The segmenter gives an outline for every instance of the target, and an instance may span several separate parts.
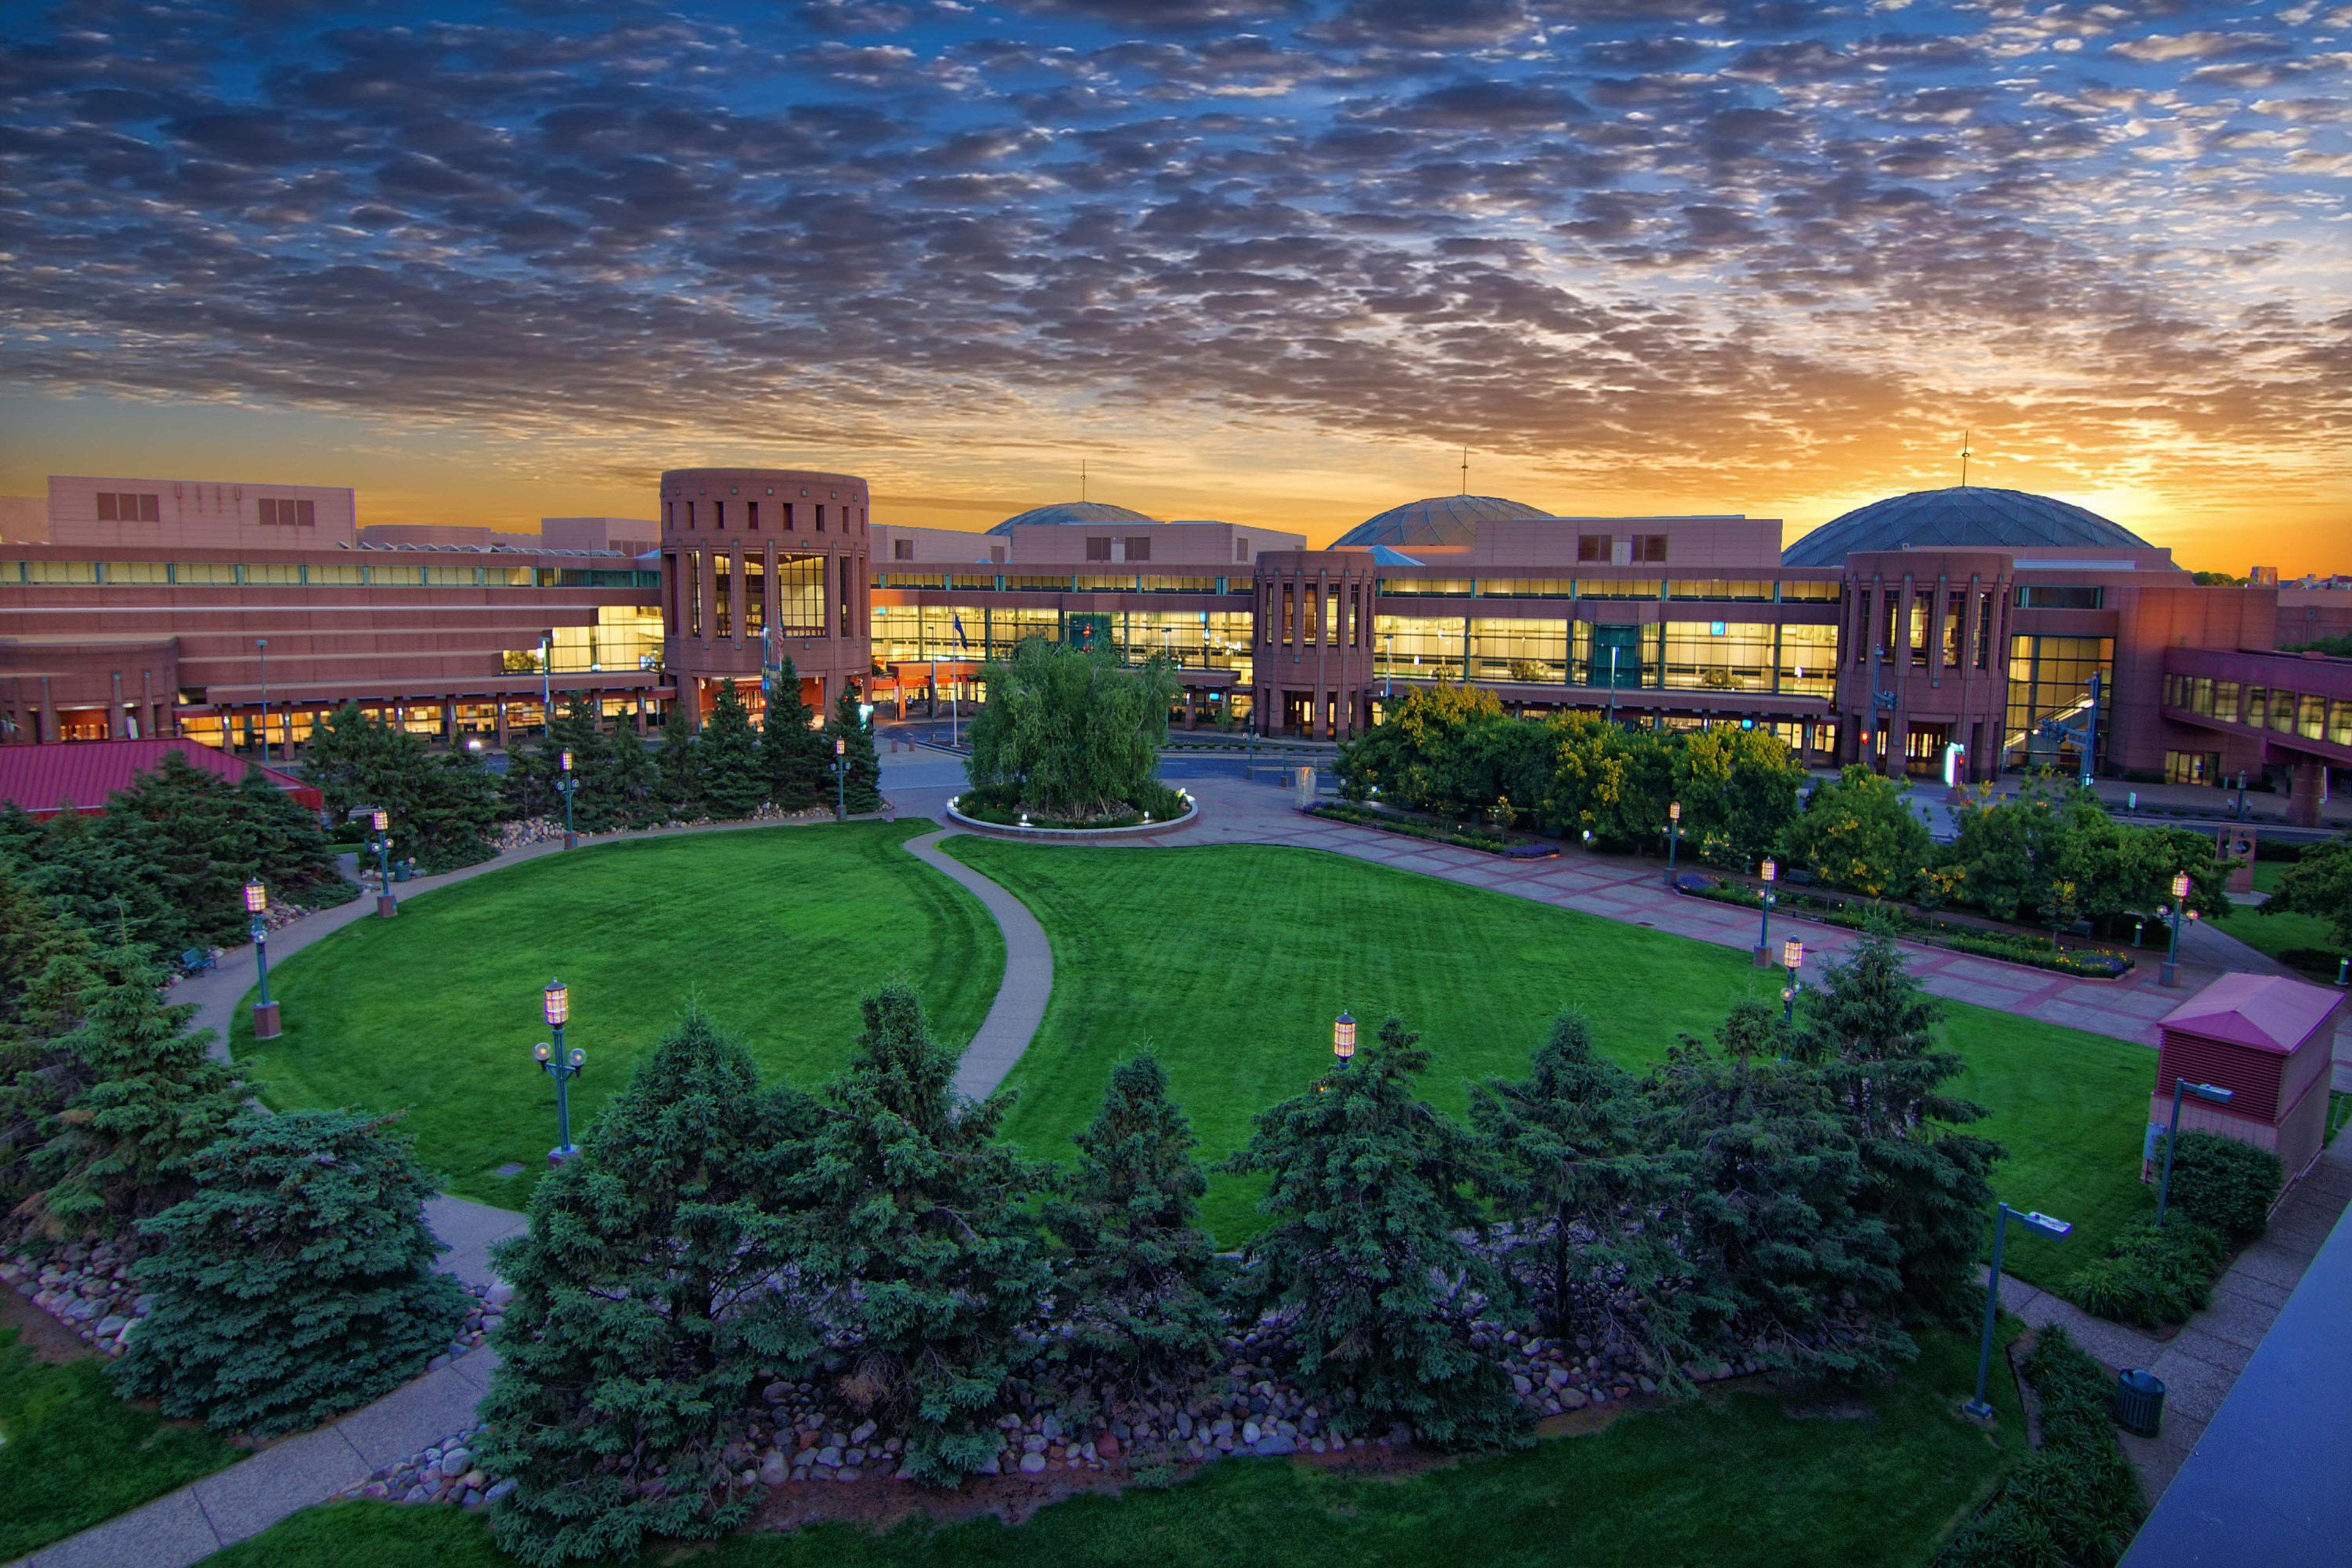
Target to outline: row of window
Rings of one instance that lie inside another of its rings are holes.
[[[660,586],[660,574],[655,571],[509,566],[442,565],[415,563],[308,563],[0,561],[0,585],[186,585],[295,584],[320,585],[572,587],[650,589]]]
[[[1446,596],[1524,599],[1715,600],[1739,602],[1836,602],[1842,590],[1837,581],[1772,580],[1556,578],[1390,578],[1380,579],[1379,591],[1383,597]]]
[[[1858,632],[1849,651],[1856,665],[1907,658],[1912,667],[1958,669],[1966,663],[1979,670],[1992,668],[1995,598],[1990,592],[1978,595],[1973,642],[1967,640],[1968,589],[1960,584],[1947,588],[1940,611],[1935,586],[1915,589],[1906,626],[1901,588],[1858,588],[1854,606]]]
[[[1001,573],[892,572],[876,574],[872,586],[884,589],[942,589],[964,592],[1110,592],[1218,594],[1248,592],[1247,580],[1208,575]]]
[[[153,493],[97,492],[95,496],[97,516],[100,521],[160,521],[160,496]]]
[[[1564,620],[1475,619],[1468,621],[1381,614],[1374,625],[1379,648],[1375,672],[1391,678],[1557,684],[1637,689],[1740,691],[1828,698],[1834,689],[1837,627],[1717,621],[1624,625]]]
[[[1025,637],[1043,637],[1055,641],[1086,642],[1108,641],[1131,660],[1163,656],[1186,668],[1232,669],[1244,685],[1251,675],[1251,617],[1246,611],[1121,610],[1102,612],[1000,607],[971,604],[876,606],[871,612],[872,657],[878,664],[982,660],[1004,657]]]
[[[2162,704],[2225,723],[2238,724],[2352,747],[2352,700],[2199,677],[2168,674],[2164,679]]]
[[[673,527],[680,515],[688,531],[707,527],[715,532],[726,531],[730,517],[744,531],[760,531],[762,526],[762,503],[756,500],[730,501],[715,499],[700,500],[664,501],[664,525]],[[813,502],[806,506],[786,501],[773,503],[768,516],[781,524],[781,532],[795,532],[813,523],[809,531],[821,534],[827,532],[829,510],[834,531],[845,533],[865,531],[866,510]]]

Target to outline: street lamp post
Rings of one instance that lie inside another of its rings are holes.
[[[1679,835],[1679,826],[1682,811],[1680,801],[1674,801],[1669,805],[1670,830],[1669,851],[1664,878],[1664,885],[1670,891],[1675,888],[1675,863]]]
[[[379,808],[370,810],[369,818],[373,836],[367,848],[377,858],[379,872],[379,890],[377,900],[377,914],[383,918],[391,918],[396,914],[396,902],[391,892],[388,859],[392,840],[388,831],[388,812]]]
[[[568,1080],[580,1075],[584,1067],[584,1051],[575,1047],[567,1051],[564,1045],[564,1030],[568,1016],[568,990],[559,979],[551,980],[543,990],[543,1016],[552,1034],[552,1045],[543,1042],[533,1047],[533,1059],[554,1078],[556,1086],[560,1143],[549,1152],[550,1164],[560,1164],[578,1152],[572,1141],[569,1127]]]
[[[270,757],[270,639],[267,637],[254,637],[254,653],[261,657],[261,762],[268,762]]]
[[[2037,1212],[2020,1212],[2002,1202],[1998,1206],[1995,1235],[1986,1282],[1986,1304],[1974,1395],[1964,1407],[1968,1415],[1979,1421],[1989,1420],[1994,1415],[1985,1396],[1999,1301],[1999,1283],[2006,1225],[2012,1216],[2028,1228],[2061,1239],[2070,1233],[2072,1224]]]
[[[1799,987],[1799,978],[1804,959],[1804,946],[1801,939],[1790,938],[1783,941],[1781,961],[1788,976],[1788,984],[1784,991],[1784,1024],[1793,1025],[1794,1002]]]
[[[2185,870],[2175,874],[2171,883],[2172,905],[2168,911],[2170,931],[2168,955],[2160,970],[2159,984],[2166,988],[2179,985],[2178,963],[2182,914],[2190,888],[2190,878]]]
[[[845,739],[836,736],[834,746],[836,780],[836,821],[845,821]]]
[[[257,964],[257,999],[253,1009],[253,1033],[256,1040],[277,1038],[280,1031],[278,1005],[269,998],[266,947],[267,929],[265,915],[268,901],[265,886],[257,879],[245,884],[243,890],[245,907],[250,917],[249,932],[254,946]]]
[[[1339,1070],[1344,1070],[1349,1067],[1356,1049],[1356,1023],[1349,1013],[1344,1010],[1333,1022],[1333,1052]]]
[[[572,772],[573,752],[564,748],[560,754],[560,777],[555,786],[564,801],[564,849],[569,850],[576,847],[576,838],[573,829],[573,797],[579,784]]]
[[[2169,1183],[2172,1173],[2181,1104],[2185,1095],[2215,1103],[2227,1103],[2234,1099],[2234,1091],[2213,1084],[2195,1083],[2176,1076],[2174,1080],[2169,1121],[2166,1141],[2165,1157],[2155,1220],[2156,1226],[2162,1227],[2168,1208]]]
[[[1774,887],[1778,874],[1777,861],[1768,857],[1761,864],[1760,875],[1765,886],[1761,893],[1759,939],[1752,958],[1756,968],[1765,968],[1770,963],[1769,937],[1769,918],[1776,900]]]

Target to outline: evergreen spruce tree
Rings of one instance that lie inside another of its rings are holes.
[[[79,999],[79,1025],[59,1043],[75,1058],[86,1086],[43,1129],[43,1143],[31,1153],[32,1169],[46,1185],[17,1210],[52,1234],[112,1234],[124,1225],[170,1207],[191,1191],[188,1160],[216,1138],[241,1107],[245,1090],[229,1068],[210,1058],[211,1032],[184,1033],[194,1005],[166,1005],[160,997],[163,973],[142,949],[115,944],[92,954]]]
[[[882,811],[885,803],[879,789],[879,763],[869,722],[860,715],[858,694],[845,686],[837,703],[831,737],[846,742],[842,759],[847,772],[841,792],[847,814],[856,815]]]
[[[1983,1108],[1948,1091],[1966,1066],[1958,1053],[1937,1046],[1932,1031],[1941,1008],[1906,971],[1900,950],[1885,937],[1870,936],[1845,960],[1827,966],[1821,986],[1806,994],[1798,1051],[1820,1074],[1871,1181],[1858,1206],[1885,1224],[1898,1250],[1905,1305],[1945,1320],[1975,1313],[1982,1303],[1973,1262],[1994,1197],[1989,1177],[1992,1163],[2006,1155],[1999,1142],[1955,1130],[1987,1114]]]
[[[631,723],[617,727],[610,742],[610,786],[614,814],[621,826],[641,828],[655,826],[667,818],[667,813],[662,802],[662,776],[654,753]]]
[[[1621,1286],[1644,1297],[1671,1265],[1654,1228],[1637,1224],[1635,1200],[1651,1200],[1672,1182],[1666,1163],[1645,1147],[1644,1102],[1633,1075],[1597,1055],[1586,1018],[1563,1012],[1533,1056],[1529,1076],[1517,1083],[1494,1079],[1472,1090],[1471,1120],[1492,1156],[1485,1174],[1489,1194],[1516,1225],[1509,1253],[1516,1274],[1531,1285],[1531,1299],[1548,1334],[1570,1337],[1580,1305],[1600,1289]]]
[[[600,731],[597,701],[584,693],[571,694],[551,727],[546,748],[553,753],[554,776],[550,784],[561,778],[561,753],[568,749],[572,754],[572,775],[577,784],[572,800],[572,826],[581,833],[608,832],[617,821],[613,741]],[[550,800],[549,816],[561,822],[564,805],[559,794]]]
[[[501,813],[529,815],[529,802],[505,796],[505,781],[491,773],[477,755],[461,748],[439,758],[428,752],[421,739],[349,705],[318,721],[303,762],[304,777],[322,793],[331,820],[346,820],[353,808],[383,809],[389,813],[399,852],[414,856],[427,872],[475,864],[495,853],[489,844]],[[518,746],[509,758],[509,766],[532,767],[530,749]]]
[[[1751,1355],[1767,1365],[1809,1374],[1880,1371],[1914,1352],[1910,1340],[1883,1316],[1900,1289],[1896,1246],[1882,1222],[1858,1209],[1870,1181],[1818,1075],[1803,1063],[1751,1056],[1739,1046],[1777,1035],[1780,1019],[1764,1003],[1738,1003],[1719,1035],[1731,1047],[1721,1055],[1685,1038],[1653,1073],[1645,1087],[1682,1175],[1665,1216],[1686,1272],[1679,1289],[1662,1293],[1652,1308],[1652,1342],[1677,1346],[1675,1362],[1695,1353],[1736,1360]]]
[[[1070,1253],[1061,1283],[1062,1309],[1077,1330],[1077,1350],[1089,1377],[1111,1377],[1137,1394],[1159,1386],[1181,1386],[1214,1351],[1224,1322],[1213,1293],[1215,1269],[1209,1240],[1198,1226],[1198,1206],[1207,1178],[1190,1152],[1198,1142],[1183,1111],[1167,1098],[1167,1074],[1155,1056],[1146,1053],[1117,1065],[1094,1122],[1073,1137],[1080,1155],[1066,1193],[1047,1201],[1046,1224]]]
[[[129,830],[100,834],[101,818],[65,810],[36,828],[19,864],[19,874],[34,895],[52,903],[62,916],[82,930],[175,956],[202,936],[165,898],[155,865],[144,857],[145,846]],[[152,835],[152,826],[141,822],[137,828]]]
[[[660,801],[672,819],[689,820],[703,814],[704,805],[701,793],[699,763],[696,753],[700,741],[682,697],[670,702],[662,729],[663,743],[655,759],[660,784]]]
[[[760,746],[768,774],[770,797],[784,812],[801,811],[822,803],[831,791],[829,738],[814,726],[816,714],[802,695],[800,680],[790,657],[785,655],[769,696]]]
[[[81,992],[89,983],[89,938],[49,900],[38,897],[0,860],[0,1205],[13,1206],[36,1188],[28,1157],[43,1140],[43,1128],[88,1085],[88,1075],[78,1057],[61,1043],[74,1026]]]
[[[358,896],[358,886],[341,875],[334,848],[314,813],[273,784],[259,770],[249,770],[236,790],[254,844],[255,862],[247,876],[257,877],[269,888],[273,898],[283,898],[312,907],[331,907]]]
[[[518,1483],[492,1516],[499,1547],[541,1568],[572,1561],[634,1556],[647,1537],[714,1538],[743,1524],[761,1496],[727,1458],[762,1367],[799,1367],[818,1344],[794,1296],[772,1288],[793,1265],[778,1189],[805,1131],[809,1103],[782,1088],[762,1092],[748,1053],[691,1009],[602,1111],[578,1155],[543,1179],[533,1193],[529,1232],[495,1248],[496,1267],[516,1291],[492,1342],[502,1359],[480,1411],[488,1428],[477,1450],[485,1467]]]
[[[960,1112],[951,1084],[957,1056],[932,1042],[913,991],[897,983],[863,1001],[866,1026],[845,1071],[829,1089],[830,1112],[810,1142],[799,1190],[808,1211],[800,1268],[826,1291],[821,1316],[854,1340],[851,1368],[838,1384],[841,1394],[908,1436],[905,1468],[916,1479],[952,1486],[995,1455],[1000,1436],[988,1424],[1012,1378],[1035,1353],[1024,1340],[1053,1288],[1052,1268],[1027,1201],[1040,1176],[1036,1167],[993,1139],[1013,1098],[1003,1090]]]
[[[1527,1441],[1511,1385],[1498,1366],[1469,1344],[1470,1323],[1484,1300],[1508,1300],[1508,1279],[1484,1253],[1458,1237],[1485,1228],[1483,1215],[1466,1190],[1480,1168],[1473,1140],[1414,1093],[1430,1056],[1393,1016],[1382,1026],[1378,1041],[1305,1094],[1258,1113],[1251,1142],[1223,1168],[1271,1178],[1260,1208],[1271,1222],[1252,1244],[1238,1288],[1254,1304],[1277,1306],[1289,1319],[1302,1383],[1339,1404],[1333,1418],[1350,1429],[1405,1420],[1427,1441],[1452,1447],[1511,1446]]]
[[[140,1227],[162,1249],[134,1265],[139,1280],[156,1299],[113,1371],[128,1396],[155,1399],[164,1414],[264,1436],[307,1428],[378,1398],[419,1373],[462,1327],[470,1299],[457,1280],[429,1267],[442,1247],[423,1223],[423,1204],[436,1190],[404,1139],[386,1135],[394,1118],[342,1110],[270,1113],[247,1109],[188,1163],[194,1193]]]
[[[698,757],[702,795],[713,815],[726,819],[751,816],[766,798],[767,773],[759,752],[759,737],[751,724],[748,708],[733,681],[721,681],[698,740]]]

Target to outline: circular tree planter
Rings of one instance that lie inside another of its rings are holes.
[[[971,833],[1004,838],[1052,843],[1088,843],[1147,838],[1189,826],[1198,820],[1201,811],[1197,800],[1187,797],[1183,814],[1166,820],[1101,828],[1080,828],[1029,826],[994,823],[966,816],[958,809],[960,796],[950,800],[946,814],[952,824]]]

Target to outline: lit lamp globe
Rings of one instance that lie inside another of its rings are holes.
[[[373,809],[370,814],[370,820],[373,830],[379,835],[384,832],[388,826],[388,813],[383,809]]]
[[[257,879],[243,884],[243,905],[249,916],[249,932],[256,954],[257,992],[252,1017],[254,1037],[257,1040],[273,1039],[279,1034],[279,1008],[270,998],[268,984],[266,911],[268,901],[265,885]]]
[[[1342,1068],[1347,1066],[1356,1052],[1356,1022],[1350,1014],[1344,1010],[1333,1022],[1333,1052]]]
[[[546,1023],[552,1028],[560,1028],[568,1021],[568,989],[559,979],[550,981],[543,992],[543,1016]]]

